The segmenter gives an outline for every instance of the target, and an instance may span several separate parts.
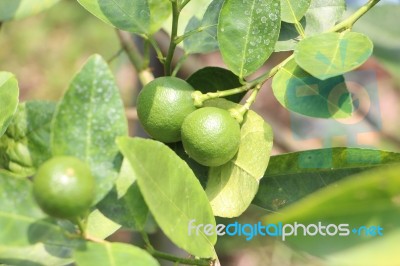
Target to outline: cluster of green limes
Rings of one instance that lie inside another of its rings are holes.
[[[234,157],[238,150],[240,142],[240,127],[237,121],[226,110],[214,107],[205,107],[198,109],[194,106],[192,94],[195,91],[192,86],[185,81],[174,77],[162,77],[154,80],[146,85],[139,94],[137,102],[137,111],[139,119],[143,127],[150,136],[157,140],[167,143],[182,141],[186,153],[196,161],[201,164],[207,166],[218,166],[226,163]]]
[[[44,212],[51,216],[64,219],[75,220],[86,215],[94,199],[94,188],[95,182],[88,165],[75,157],[65,156],[58,156],[47,161],[39,167],[38,171],[33,180],[33,194],[38,204]]]

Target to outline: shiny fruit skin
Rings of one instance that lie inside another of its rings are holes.
[[[137,111],[139,120],[146,132],[155,139],[165,143],[171,143],[181,141],[180,130],[182,124],[187,115],[196,110],[193,102],[192,95],[194,91],[193,87],[188,83],[181,79],[173,77],[161,77],[152,81],[145,86],[140,93],[137,100]]]
[[[94,197],[94,192],[95,182],[88,165],[82,161],[74,157],[66,156],[54,157],[41,165],[33,179],[33,194],[38,204],[44,212],[51,216],[66,219],[72,219],[86,214],[92,204]]]
[[[240,142],[240,127],[236,120],[232,118],[229,112],[223,109],[212,107],[205,107],[200,109],[199,109],[187,116],[182,126],[182,142],[185,150],[189,156],[202,165],[213,167],[225,164],[235,156],[238,150]]]

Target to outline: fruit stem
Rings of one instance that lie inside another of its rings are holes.
[[[177,0],[171,0],[172,10],[172,24],[171,37],[168,51],[164,65],[165,71],[165,75],[170,77],[171,73],[171,69],[172,61],[177,44],[175,42],[175,38],[177,37],[178,25],[179,17],[180,13],[180,9],[178,6]]]
[[[93,242],[100,243],[106,243],[107,241],[103,239],[98,238],[88,235],[86,235],[85,239]]]
[[[86,234],[86,220],[85,220],[78,216],[79,217],[77,217],[70,219],[70,221],[77,225],[79,230],[79,232],[82,238],[86,239],[87,235]]]
[[[343,21],[339,23],[327,31],[330,32],[340,32],[349,29],[351,29],[354,24],[365,14],[372,8],[381,1],[379,0],[369,0],[366,4],[361,7],[349,17]]]
[[[262,84],[257,84],[259,85],[255,86],[251,94],[246,101],[244,105],[233,108],[229,110],[230,113],[233,118],[240,124],[242,124],[245,115],[250,109],[251,105],[255,102],[257,96],[262,86]]]
[[[258,84],[253,90],[251,94],[248,98],[243,106],[241,106],[239,110],[242,115],[243,116],[244,116],[246,112],[250,109],[251,105],[255,102],[257,96],[262,86],[261,84]]]
[[[199,91],[194,91],[196,92],[192,93],[192,98],[194,99],[194,103],[196,107],[201,107],[205,101],[212,99],[230,96],[231,95],[233,95],[251,90],[253,87],[248,85],[244,85],[244,86],[232,89],[222,91],[210,92],[204,94]]]

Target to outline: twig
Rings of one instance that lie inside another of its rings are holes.
[[[147,66],[143,64],[145,60],[144,59],[129,33],[119,30],[117,30],[117,34],[119,38],[122,47],[125,51],[132,64],[135,68],[137,72],[140,82],[144,85],[148,83],[154,79],[154,77],[148,66]]]
[[[172,61],[177,44],[175,43],[175,39],[177,35],[178,29],[178,24],[179,20],[180,12],[178,5],[177,0],[171,0],[172,8],[172,25],[170,41],[169,47],[164,66],[165,66],[165,75],[167,76],[171,75],[172,71],[171,72]]]

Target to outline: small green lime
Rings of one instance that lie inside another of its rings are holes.
[[[185,150],[189,156],[199,163],[203,165],[212,167],[221,165],[226,163],[234,157],[238,150],[240,142],[240,127],[237,121],[231,117],[228,111],[219,108],[211,107],[206,107],[197,110],[187,116],[182,125],[182,142]]]
[[[195,91],[190,84],[183,80],[173,77],[161,77],[152,81],[145,86],[140,93],[137,100],[137,111],[140,122],[147,133],[155,139],[166,143],[170,143],[180,141],[181,138],[180,133],[181,126],[187,115],[196,110],[191,94]]]
[[[41,165],[33,180],[33,194],[38,204],[44,212],[51,216],[59,218],[70,219],[78,217],[85,214],[92,204],[94,197],[94,190],[95,182],[88,165],[75,157],[65,156],[61,156],[52,158]]]

